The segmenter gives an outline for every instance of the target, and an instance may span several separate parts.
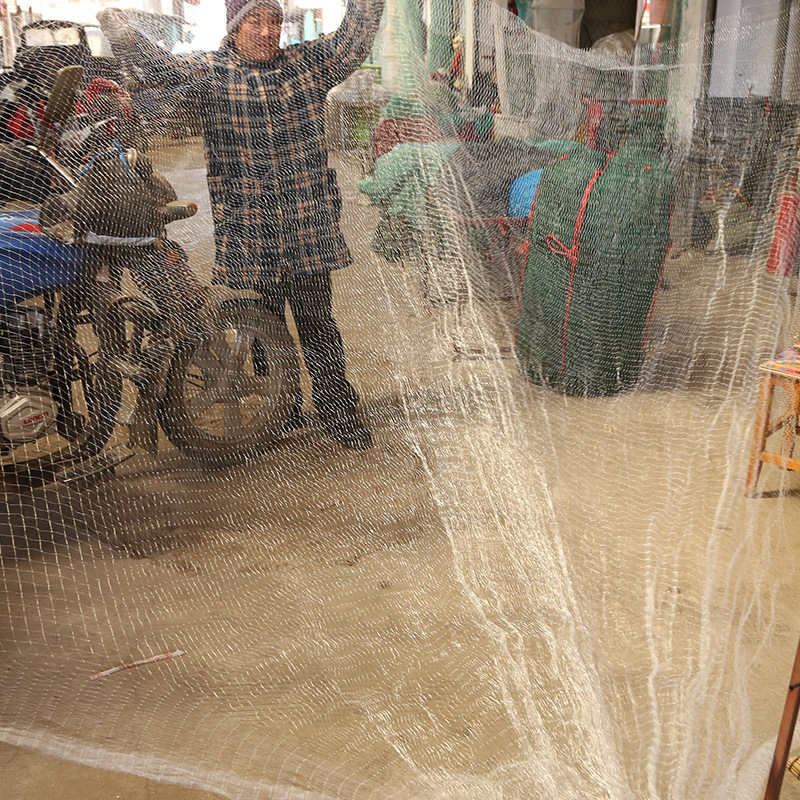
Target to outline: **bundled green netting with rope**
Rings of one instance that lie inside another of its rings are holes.
[[[631,387],[637,381],[649,317],[669,243],[672,184],[671,169],[656,150],[636,145],[623,146],[615,156],[574,143],[564,143],[563,154],[543,171],[530,221],[529,246],[522,288],[517,334],[517,351],[521,372],[531,380],[573,394],[606,395]]]

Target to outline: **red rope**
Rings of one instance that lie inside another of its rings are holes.
[[[565,367],[567,328],[573,288],[575,272],[580,257],[580,238],[585,215],[590,195],[596,183],[607,167],[609,162],[613,155],[608,154],[604,165],[601,169],[594,172],[584,192],[580,205],[573,234],[572,245],[568,248],[552,234],[548,234],[545,240],[549,249],[554,253],[566,256],[571,266],[569,285],[565,312],[562,336],[562,348],[560,373],[564,373]]]

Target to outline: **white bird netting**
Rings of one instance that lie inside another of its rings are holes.
[[[197,298],[159,261],[143,266],[130,238],[150,236],[119,223],[147,217],[140,196],[152,164],[199,213],[168,228],[203,285],[214,281],[214,232],[232,221],[209,201],[205,171],[221,151],[243,165],[242,180],[277,180],[274,197],[304,201],[289,158],[265,167],[260,154],[281,141],[305,165],[303,121],[268,105],[286,88],[265,73],[224,90],[202,73],[131,95],[139,105],[138,163],[117,150],[72,149],[64,157],[79,179],[76,204],[37,214],[44,198],[7,198],[2,257],[6,319],[54,287],[58,325],[34,320],[5,325],[0,591],[0,740],[88,764],[214,791],[227,798],[510,800],[755,800],[763,795],[796,643],[800,475],[765,463],[753,497],[745,494],[763,364],[799,341],[794,227],[777,228],[781,205],[790,202],[798,140],[796,19],[721,20],[712,39],[673,19],[672,34],[636,50],[578,49],[535,32],[493,3],[388,5],[371,61],[328,98],[326,143],[341,193],[341,225],[354,264],[333,274],[334,311],[372,448],[350,450],[329,437],[302,369],[303,426],[282,433],[295,377],[281,332],[239,307],[197,334]],[[13,245],[23,223],[31,237],[91,254],[91,299],[68,320],[64,286],[9,289],[27,263]],[[312,250],[320,236],[248,199],[237,184],[238,209],[258,208],[260,224]],[[85,444],[89,427],[89,466],[21,465],[70,439]],[[241,122],[236,91],[267,104],[269,122]],[[23,383],[21,361],[48,346],[47,378]],[[227,241],[228,270],[253,264],[253,251],[234,247],[241,230]],[[84,421],[35,429],[31,414],[68,412]],[[264,369],[257,345],[275,335],[277,356]],[[775,391],[774,413],[783,413],[795,382]],[[790,422],[767,440],[777,453],[795,426]],[[97,459],[115,459],[125,446],[135,455],[103,472]],[[57,393],[59,363],[79,391]],[[215,459],[217,434],[241,457]],[[100,231],[102,214],[121,201],[117,221]],[[91,679],[104,669],[145,660],[149,663]],[[115,173],[90,184],[94,170],[112,163]],[[780,69],[762,53],[782,43]]]

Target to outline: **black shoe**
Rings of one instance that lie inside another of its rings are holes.
[[[373,445],[371,433],[361,422],[355,412],[322,418],[322,426],[325,433],[331,438],[350,450],[363,451],[370,449]]]
[[[282,434],[286,435],[291,433],[306,426],[306,420],[305,415],[300,411],[295,408],[284,422],[281,429]]]

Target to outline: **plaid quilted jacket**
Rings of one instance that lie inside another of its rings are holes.
[[[335,33],[284,49],[266,64],[254,64],[239,57],[231,37],[226,37],[218,52],[172,56],[142,37],[118,53],[134,68],[138,67],[143,83],[165,86],[188,85],[202,124],[210,195],[214,217],[216,250],[215,281],[243,289],[296,272],[322,272],[346,266],[353,261],[339,227],[340,197],[333,170],[328,169],[324,132],[324,105],[327,92],[359,67],[369,53],[380,22],[383,0],[349,0],[345,17]]]

